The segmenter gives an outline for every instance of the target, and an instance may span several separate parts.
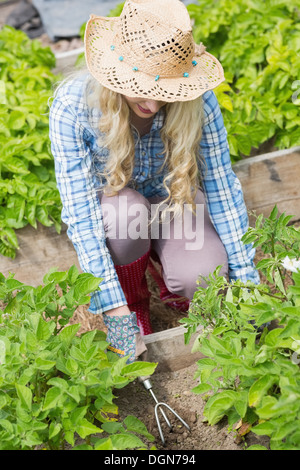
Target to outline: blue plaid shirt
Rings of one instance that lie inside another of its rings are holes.
[[[102,184],[96,176],[97,169],[103,168],[108,156],[108,150],[97,145],[98,132],[97,125],[101,113],[99,109],[88,108],[84,95],[85,80],[87,76],[64,83],[59,89],[50,108],[50,131],[51,149],[54,157],[57,183],[63,206],[62,219],[68,226],[67,234],[75,247],[82,270],[104,279],[100,285],[101,291],[94,293],[91,298],[90,311],[94,313],[101,313],[127,303],[116,273],[113,262],[107,247],[101,208],[97,194]],[[253,262],[255,252],[251,244],[244,246],[240,240],[248,227],[248,218],[240,183],[232,169],[227,140],[227,134],[219,106],[213,90],[203,94],[204,112],[205,117],[200,149],[206,163],[206,168],[201,179],[210,217],[226,249],[228,257],[230,279],[251,280],[258,284],[259,278]],[[150,133],[140,137],[135,132],[135,166],[131,186],[146,197],[157,195],[165,196],[165,191],[162,184],[164,173],[159,171],[164,157],[158,156],[164,148],[159,134],[163,125],[164,115],[162,108],[155,116]]]

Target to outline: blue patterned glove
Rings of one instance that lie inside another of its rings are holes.
[[[117,316],[103,314],[103,319],[108,331],[106,340],[109,344],[108,349],[114,352],[121,357],[129,356],[127,363],[131,363],[138,359],[139,356],[147,351],[147,349],[141,337],[139,328],[137,324],[136,314],[132,311],[129,315]]]

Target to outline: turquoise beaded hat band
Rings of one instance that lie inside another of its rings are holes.
[[[184,72],[182,76],[186,78],[189,77],[189,73],[188,72]],[[136,66],[132,67],[132,70],[136,72],[140,69]],[[118,57],[119,61],[123,61],[124,59],[125,58],[121,55]],[[158,81],[160,77],[160,75],[156,75],[154,79],[156,81]],[[193,60],[192,63],[193,66],[195,66],[197,65],[197,61],[195,60]],[[115,46],[113,45],[111,45],[110,48],[113,52],[115,50]]]
[[[121,15],[116,18],[107,18],[91,15],[86,27],[85,38],[85,48],[87,65],[90,72],[103,86],[130,97],[147,97],[152,99],[163,100],[167,102],[192,100],[220,84],[224,79],[223,69],[218,60],[206,51],[204,46],[195,44],[193,38],[190,17],[184,4],[179,0],[126,0]]]

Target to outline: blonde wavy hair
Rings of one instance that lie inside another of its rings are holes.
[[[162,217],[166,211],[172,211],[173,216],[182,214],[183,206],[187,204],[194,210],[194,199],[198,188],[201,184],[198,164],[200,159],[201,164],[205,167],[205,163],[199,152],[199,145],[201,140],[204,117],[202,96],[192,101],[168,103],[165,105],[166,115],[164,124],[161,130],[161,138],[164,145],[164,162],[161,169],[166,166],[167,170],[163,182],[164,187],[168,195],[158,206],[157,214],[163,204],[168,206],[162,212]],[[89,76],[86,84],[85,99],[89,108],[100,108],[101,116],[98,125],[101,135],[98,140],[98,145],[109,150],[109,156],[104,171],[97,174],[106,181],[102,191],[108,196],[114,196],[130,182],[134,168],[135,152],[135,143],[130,124],[130,108],[122,95],[100,85],[93,77]],[[87,70],[84,65],[80,70],[70,73],[57,87],[70,80],[86,75]]]
[[[190,204],[194,209],[194,200],[197,189],[200,184],[198,163],[199,157],[199,146],[202,135],[203,113],[202,97],[192,101],[169,103],[165,104],[166,112],[166,118],[160,135],[164,145],[164,165],[168,167],[163,182],[168,195],[160,205],[168,203],[168,210],[172,210],[174,215],[181,214],[184,204]],[[99,104],[101,111],[101,117],[99,123],[99,129],[101,133],[98,143],[101,147],[109,149],[109,157],[104,172],[99,175],[106,179],[106,184],[103,190],[106,195],[111,196],[115,195],[130,182],[134,167],[135,151],[135,145],[130,123],[130,109],[122,95],[112,91],[98,84]]]

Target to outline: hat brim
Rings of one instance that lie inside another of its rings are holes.
[[[188,77],[161,77],[155,81],[155,76],[145,73],[139,70],[133,71],[134,64],[126,64],[126,58],[120,61],[118,51],[111,48],[114,44],[115,29],[120,17],[100,17],[91,15],[85,29],[85,54],[87,66],[93,77],[102,85],[114,91],[129,97],[141,97],[168,102],[183,101],[190,101],[215,88],[225,80],[223,69],[219,61],[212,55],[205,51],[199,56],[195,55],[194,60],[198,63],[188,73]]]

